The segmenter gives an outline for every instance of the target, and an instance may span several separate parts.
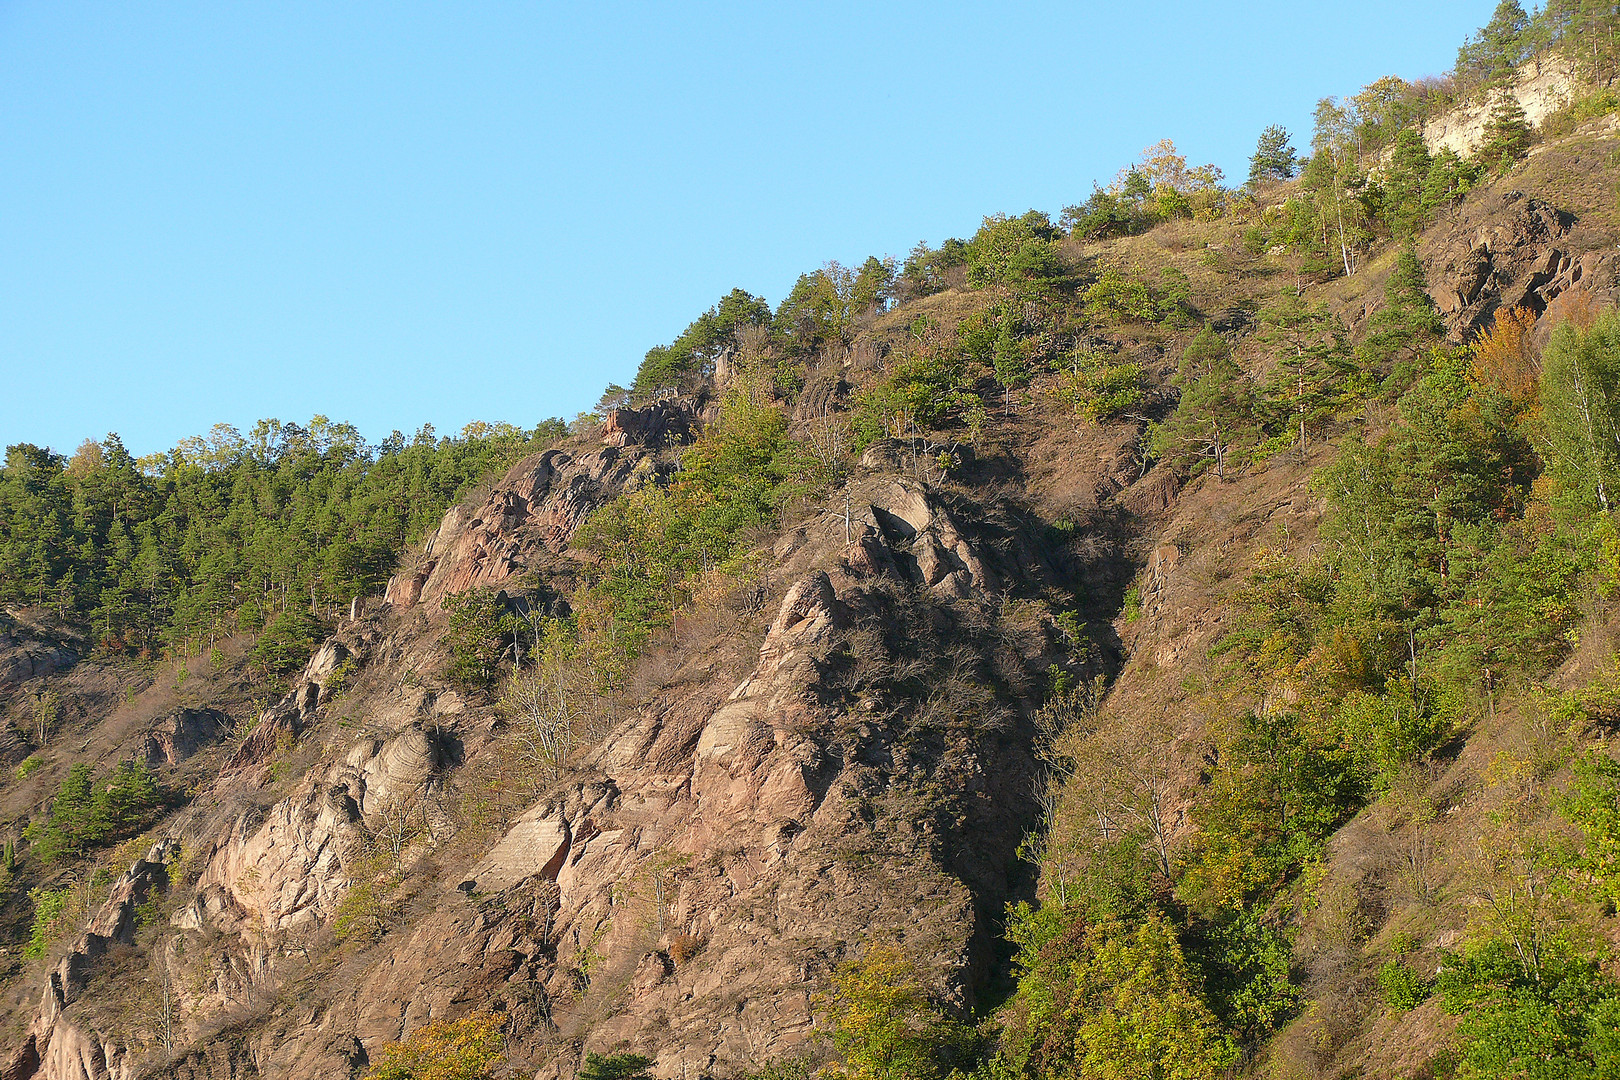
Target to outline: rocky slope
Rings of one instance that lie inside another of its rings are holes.
[[[1005,959],[997,952],[1001,912],[1035,887],[1017,848],[1042,814],[1033,712],[1057,672],[1113,680],[1103,716],[1152,731],[1189,792],[1198,783],[1213,692],[1207,658],[1242,572],[1262,550],[1309,553],[1322,506],[1309,481],[1333,446],[1280,456],[1228,482],[1142,464],[1143,416],[1095,426],[1042,399],[1010,416],[948,477],[907,444],[874,443],[842,485],[752,552],[763,572],[686,618],[643,662],[632,693],[591,720],[588,744],[557,770],[513,755],[510,727],[495,709],[445,681],[445,598],[476,587],[555,606],[586,558],[570,544],[584,518],[622,493],[669,479],[708,402],[675,399],[613,413],[601,430],[518,464],[483,496],[453,509],[376,600],[359,604],[275,702],[251,703],[239,653],[184,691],[86,659],[83,644],[26,612],[0,623],[0,693],[57,692],[84,703],[67,744],[32,787],[13,783],[7,811],[18,831],[79,738],[104,762],[136,755],[182,781],[190,797],[106,889],[82,931],[10,980],[15,1039],[1,1075],[9,1080],[358,1076],[380,1050],[428,1021],[493,1009],[505,1013],[512,1058],[529,1076],[571,1077],[583,1052],[629,1049],[654,1057],[658,1076],[740,1075],[768,1062],[826,1055],[822,999],[832,967],[870,942],[899,942],[922,963],[939,996],[965,1014],[986,1001]],[[1522,175],[1481,191],[1419,244],[1435,301],[1459,339],[1506,304],[1545,314],[1573,290],[1612,304],[1615,236],[1599,205],[1524,193]],[[1129,250],[1188,268],[1202,308],[1244,324],[1265,285],[1224,283],[1163,233]],[[1341,1065],[1361,1053],[1387,1075],[1402,1074],[1401,1035],[1352,1029],[1319,1039],[1322,1013],[1282,1042]],[[1359,818],[1335,846],[1328,879],[1369,896],[1389,873]],[[1375,314],[1388,263],[1318,291],[1355,328]],[[808,384],[796,423],[838,408],[863,375],[852,357]],[[1125,343],[1163,390],[1175,344],[1150,335]],[[1603,140],[1542,155],[1540,168],[1613,154]],[[1311,979],[1352,978],[1321,960]],[[13,731],[9,763],[21,761],[27,735]],[[1058,608],[1077,611],[1082,632],[1053,618]],[[1171,828],[1188,830],[1183,796]]]

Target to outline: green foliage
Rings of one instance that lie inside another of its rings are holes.
[[[1427,223],[1429,207],[1425,204],[1424,193],[1433,164],[1422,137],[1415,129],[1407,128],[1399,133],[1383,181],[1383,216],[1397,237],[1411,237]]]
[[[830,263],[820,269],[801,275],[788,295],[776,309],[773,326],[787,350],[794,355],[804,355],[836,342],[845,341],[850,333],[857,310],[854,298],[856,276],[837,263]]]
[[[1018,950],[1013,966],[1019,983],[992,1075],[1110,1080],[1149,1076],[1190,1080],[1215,1076],[1238,1059],[1237,1052],[1200,996],[1196,978],[1168,921],[1154,913],[1135,926],[1109,918],[1090,924],[1080,913],[1019,905],[1010,911],[1008,936]]]
[[[1261,388],[1258,407],[1267,435],[1283,436],[1289,445],[1307,446],[1311,432],[1366,393],[1368,388],[1355,364],[1342,323],[1321,304],[1309,304],[1296,294],[1287,293],[1260,311],[1261,340],[1277,350],[1277,364],[1268,382]]]
[[[25,832],[35,856],[46,865],[137,834],[156,818],[173,798],[156,781],[144,764],[122,761],[100,780],[93,783],[89,764],[81,762],[74,765],[59,786],[47,818],[32,823]]]
[[[1429,996],[1431,988],[1430,983],[1399,958],[1392,958],[1381,965],[1375,976],[1384,1002],[1392,1008],[1402,1011],[1406,1011],[1416,1007]]]
[[[1391,385],[1397,392],[1405,389],[1418,363],[1420,348],[1443,335],[1444,327],[1434,303],[1428,293],[1426,275],[1414,249],[1409,244],[1401,249],[1385,287],[1384,306],[1374,313],[1369,323],[1369,332],[1358,350],[1360,364],[1371,372],[1389,376]]]
[[[1255,153],[1251,156],[1248,183],[1253,187],[1265,182],[1292,179],[1297,169],[1298,156],[1290,142],[1291,137],[1285,128],[1273,124],[1264,130],[1258,140]]]
[[[63,930],[62,923],[70,891],[67,886],[54,890],[35,888],[29,891],[29,897],[35,907],[29,941],[22,952],[28,959],[41,959]]]
[[[834,1044],[844,1059],[839,1074],[852,1080],[929,1080],[946,1075],[952,1065],[973,1051],[976,1040],[971,1029],[948,1019],[929,999],[918,969],[893,946],[871,946],[857,959],[841,965],[833,975],[834,992],[830,1006]]]
[[[982,414],[983,403],[973,389],[974,380],[964,350],[933,327],[921,327],[921,332],[897,347],[883,376],[858,392],[852,424],[858,449],[880,438],[906,438],[938,428],[952,418],[971,420],[976,411]]]
[[[951,286],[955,274],[957,283],[965,282],[965,267],[968,257],[968,243],[952,237],[944,241],[938,249],[931,249],[925,242],[915,246],[901,268],[898,285],[908,297],[914,299],[934,294]]]
[[[1530,19],[1517,0],[1500,0],[1488,24],[1482,28],[1459,49],[1455,70],[1458,77],[1471,82],[1495,84],[1512,78],[1520,65],[1532,54],[1536,43],[1536,36]]]
[[[1359,808],[1367,795],[1348,750],[1322,735],[1308,717],[1278,709],[1267,714],[1245,713],[1222,738],[1220,760],[1206,794],[1193,811],[1200,833],[1178,891],[1197,909],[1209,912],[1244,906],[1281,887],[1301,866],[1318,855],[1327,836]]]
[[[296,670],[307,662],[322,634],[322,628],[313,616],[298,608],[277,613],[260,633],[253,648],[251,655],[255,667],[270,674],[283,674]]]
[[[1115,418],[1140,404],[1144,397],[1142,365],[1135,362],[1118,362],[1108,354],[1078,346],[1070,354],[1066,363],[1060,371],[1055,393],[1059,400],[1074,410],[1075,414],[1093,422]]]
[[[733,290],[691,324],[669,346],[657,346],[647,352],[630,390],[636,397],[646,397],[664,389],[689,389],[694,380],[709,375],[720,352],[736,344],[738,331],[747,325],[767,326],[773,319],[768,303],[739,288]]]
[[[1523,108],[1512,94],[1499,95],[1486,126],[1483,141],[1474,156],[1484,167],[1504,174],[1517,162],[1525,157],[1532,142],[1532,133]]]
[[[621,1053],[604,1055],[589,1052],[575,1080],[648,1080],[653,1060],[645,1056],[632,1053]]]
[[[1223,914],[1218,922],[1202,930],[1189,952],[1201,971],[1213,1013],[1239,1043],[1253,1045],[1278,1029],[1300,1009],[1303,994],[1291,981],[1292,945],[1286,933],[1267,922],[1262,913],[1252,909]]]
[[[1579,866],[1592,877],[1604,897],[1612,904],[1620,903],[1620,764],[1604,753],[1593,751],[1577,759],[1574,768],[1575,776],[1562,806],[1564,813],[1581,832],[1585,843]]]
[[[1609,510],[1620,491],[1620,315],[1607,311],[1585,332],[1567,321],[1556,328],[1543,353],[1541,383],[1542,423],[1537,447],[1564,494],[1589,509]]]
[[[1048,282],[1063,276],[1066,271],[1053,243],[1059,233],[1045,213],[1032,210],[1015,217],[1000,214],[988,216],[968,244],[966,252],[967,283],[976,288],[1020,282]]]
[[[1224,479],[1228,468],[1241,462],[1256,440],[1253,385],[1232,358],[1226,341],[1208,328],[1195,337],[1186,351],[1175,383],[1182,391],[1176,412],[1149,432],[1149,448],[1156,457],[1181,465],[1213,465],[1218,478]]]
[[[486,692],[495,684],[502,655],[514,639],[522,620],[511,612],[503,594],[486,589],[467,591],[446,596],[441,606],[450,615],[444,641],[451,652],[447,675],[457,686],[470,691]]]
[[[1065,207],[1059,224],[1073,237],[1080,240],[1099,240],[1138,232],[1152,223],[1150,218],[1139,210],[1134,202],[1121,194],[1104,190],[1098,185],[1084,204]]]
[[[1152,289],[1139,279],[1109,268],[1082,296],[1087,316],[1104,323],[1117,324],[1136,322],[1157,323],[1166,313]]]
[[[90,628],[103,648],[113,652],[166,650],[190,655],[218,635],[257,629],[278,612],[342,605],[386,582],[399,551],[436,525],[449,505],[474,483],[551,444],[564,430],[555,420],[527,432],[501,425],[473,424],[456,439],[437,439],[426,425],[411,441],[396,432],[376,447],[365,446],[353,427],[317,416],[307,425],[262,420],[247,436],[220,424],[205,438],[186,439],[166,454],[135,462],[116,435],[80,448],[71,460],[25,444],[10,447],[0,478],[0,603],[43,604]]]
[[[1539,1080],[1612,1077],[1620,1067],[1620,988],[1591,962],[1564,950],[1550,951],[1533,972],[1501,939],[1492,938],[1460,955],[1444,957],[1438,981],[1446,1010],[1463,1015],[1457,1027],[1466,1075],[1483,1078],[1521,1077]]]
[[[19,764],[14,771],[14,775],[20,780],[25,780],[42,766],[44,760],[36,755],[30,755]]]
[[[788,434],[786,417],[773,405],[757,403],[750,394],[736,390],[723,401],[719,418],[684,455],[680,474],[666,487],[651,483],[599,509],[583,524],[573,540],[576,547],[594,557],[586,572],[589,593],[576,598],[575,606],[605,624],[599,627],[625,656],[636,654],[654,628],[667,624],[670,615],[686,598],[690,582],[699,573],[728,564],[750,533],[775,521],[788,501],[808,494],[819,487],[818,465]]]

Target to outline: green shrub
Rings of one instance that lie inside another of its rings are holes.
[[[47,864],[135,835],[152,822],[167,805],[172,795],[159,785],[145,765],[127,761],[119,763],[102,781],[92,783],[90,767],[83,762],[74,765],[59,786],[48,816],[31,824],[25,832],[36,857]]]
[[[38,888],[30,890],[29,897],[34,905],[34,916],[31,926],[29,943],[23,948],[24,956],[31,959],[41,959],[64,929],[61,925],[70,890],[68,886],[53,890]]]
[[[1413,1009],[1427,997],[1431,988],[1429,982],[1399,959],[1390,959],[1379,967],[1376,978],[1384,1002],[1392,1008],[1402,1011]]]
[[[1142,365],[1134,362],[1116,362],[1106,354],[1082,348],[1075,350],[1059,377],[1054,393],[1060,402],[1073,409],[1076,415],[1095,422],[1115,418],[1141,403],[1144,397]]]
[[[377,1061],[362,1080],[488,1080],[495,1075],[504,1053],[503,1016],[485,1012],[456,1020],[438,1020],[426,1024],[401,1041],[382,1048]]]

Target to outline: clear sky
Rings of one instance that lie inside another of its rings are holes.
[[[224,422],[246,429],[259,417],[349,419],[373,440],[429,422],[449,434],[474,418],[531,424],[591,407],[607,382],[628,383],[647,347],[668,341],[734,285],[779,302],[801,271],[971,234],[984,214],[1077,203],[1151,143],[1169,136],[1193,163],[1213,161],[1241,181],[1260,129],[1281,122],[1306,146],[1313,103],[1391,73],[1412,78],[1448,69],[1463,38],[1488,19],[1495,0],[1309,2],[656,4],[432,3],[404,0],[154,3],[0,0],[0,443],[34,442],[70,452],[82,438],[117,431],[138,455]]]

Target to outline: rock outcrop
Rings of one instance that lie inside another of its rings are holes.
[[[1572,251],[1566,242],[1574,222],[1571,216],[1544,202],[1514,190],[1501,194],[1497,213],[1475,213],[1458,221],[1452,228],[1426,241],[1421,253],[1433,268],[1430,272],[1431,294],[1453,332],[1463,336],[1487,324],[1498,308],[1524,307],[1539,316],[1558,297],[1577,288],[1601,294],[1615,286],[1615,260],[1612,251]]]
[[[1527,122],[1534,127],[1540,127],[1547,118],[1567,105],[1576,94],[1581,82],[1567,62],[1557,57],[1531,61],[1522,66],[1511,86],[1449,111],[1425,124],[1421,131],[1429,153],[1435,154],[1448,149],[1465,158],[1471,156],[1485,140],[1485,131],[1500,94],[1510,95],[1524,111]]]
[[[557,448],[529,458],[513,467],[479,506],[453,508],[426,542],[419,565],[390,579],[384,600],[401,611],[422,603],[433,607],[446,596],[473,588],[492,587],[512,577],[542,551],[563,553],[576,530],[591,512],[637,484],[654,452],[690,440],[695,425],[691,404],[671,398],[640,409],[617,409],[603,426],[602,447],[574,454]]]
[[[108,898],[92,917],[81,936],[50,972],[34,1024],[7,1071],[21,1080],[37,1075],[46,1080],[130,1080],[133,1062],[126,1047],[73,1020],[69,1010],[84,992],[91,967],[115,944],[130,945],[134,941],[137,908],[168,883],[167,861],[176,853],[175,844],[161,841],[112,884]]]

